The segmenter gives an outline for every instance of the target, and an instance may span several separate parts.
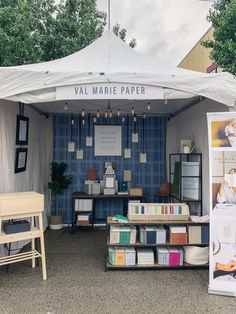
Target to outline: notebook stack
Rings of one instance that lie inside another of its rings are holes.
[[[140,230],[140,243],[145,244],[165,244],[166,242],[166,230],[162,227],[142,226],[144,227],[140,227],[139,232]]]
[[[209,242],[209,225],[200,225],[198,226],[188,226],[188,230],[189,242],[191,244],[200,244],[200,243],[204,244],[208,244]]]
[[[181,248],[170,248],[168,249],[169,253],[169,266],[182,266],[183,264],[183,256],[184,258],[183,249]]]
[[[126,266],[132,266],[136,265],[136,252],[134,248],[125,248],[126,264]]]
[[[166,242],[166,229],[162,226],[158,227],[156,227],[156,244],[165,244]]]
[[[170,244],[186,244],[187,242],[187,235],[186,226],[171,226],[169,227],[170,235]]]
[[[110,264],[114,266],[124,266],[126,265],[126,261],[125,248],[117,247],[113,247],[115,248],[109,248],[108,251],[108,259]]]
[[[169,253],[168,249],[163,247],[164,248],[156,248],[157,261],[159,265],[164,265],[168,266],[169,264]]]
[[[144,249],[138,248],[137,251],[137,261],[138,265],[154,265],[154,253],[152,249]]]
[[[113,248],[109,248],[108,251],[108,257],[109,263],[113,266],[134,266],[136,263],[136,252],[134,248],[120,247],[115,247]]]
[[[136,242],[136,228],[133,226],[111,226],[110,229],[110,243],[113,244],[135,244]]]
[[[85,214],[83,215],[78,215],[77,218],[77,225],[80,226],[85,226],[89,225],[90,215],[91,214]]]

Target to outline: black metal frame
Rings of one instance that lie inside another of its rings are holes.
[[[202,198],[202,154],[200,153],[188,153],[190,154],[182,153],[173,153],[169,155],[169,179],[170,185],[172,181],[172,175],[174,174],[171,170],[172,160],[172,156],[179,156],[180,168],[180,172],[182,168],[182,161],[186,161],[182,159],[184,158],[188,161],[194,156],[199,158],[200,166],[200,171],[199,176],[182,176],[180,173],[180,180],[179,185],[180,191],[180,195],[179,197],[176,195],[172,193],[172,185],[171,185],[170,194],[171,198],[174,198],[182,202],[184,202],[188,204],[192,202],[193,203],[199,203],[200,205],[200,211],[201,217],[203,213]],[[198,200],[189,199],[185,198],[182,197],[182,180],[181,180],[183,177],[194,178],[199,178],[200,182],[199,181],[200,186],[199,188],[200,190],[200,199]]]
[[[140,200],[142,202],[145,200],[145,196],[137,196],[118,194],[110,195],[98,194],[100,195],[87,194],[83,192],[76,192],[72,194],[72,201],[71,208],[72,210],[71,215],[72,219],[71,224],[72,226],[71,233],[74,233],[74,228],[78,213],[78,212],[75,211],[75,200],[78,199],[91,199],[92,201],[92,227],[94,226],[96,205],[97,200],[104,199],[122,199],[123,203],[123,215],[126,216],[127,214],[127,205],[129,201],[129,200],[134,199]]]
[[[28,148],[16,148],[15,164],[15,173],[17,173],[22,172],[26,170],[27,162]],[[25,162],[24,167],[20,168],[18,167],[19,157],[20,153],[25,153]]]
[[[21,115],[17,115],[16,133],[16,145],[28,145],[28,141],[29,127],[29,118]],[[26,123],[26,139],[24,140],[20,140],[19,135],[20,135],[21,121],[27,122]]]

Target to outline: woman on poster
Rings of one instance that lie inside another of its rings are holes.
[[[236,147],[236,119],[231,119],[225,127],[225,134],[228,138],[229,142],[232,147]]]
[[[228,182],[224,180],[221,184],[220,189],[217,195],[217,202],[221,204],[224,203],[232,204],[236,204],[236,187],[230,186]],[[236,168],[232,168],[231,170],[230,168],[229,174],[236,175]]]

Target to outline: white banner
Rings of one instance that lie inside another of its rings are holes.
[[[209,284],[208,293],[236,296],[236,179],[236,113],[230,112],[224,113],[208,113],[208,132],[209,154],[209,161],[210,203],[210,263]]]
[[[63,86],[56,88],[56,100],[62,100],[85,99],[163,99],[163,88],[159,87],[144,85],[136,84],[114,83],[95,83],[93,84],[83,84]]]
[[[95,125],[95,156],[121,156],[122,154],[122,142],[121,138],[122,134],[121,126],[107,125]]]

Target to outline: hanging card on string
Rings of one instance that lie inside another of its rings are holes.
[[[68,152],[75,152],[75,142],[71,141],[69,142],[68,143]]]
[[[132,143],[138,143],[138,133],[132,133]]]
[[[82,160],[83,158],[83,149],[77,149],[76,156],[78,160]]]
[[[86,146],[88,147],[92,147],[93,143],[93,138],[90,136],[86,136]]]
[[[127,158],[131,158],[131,149],[129,148],[125,148],[124,151],[124,158],[129,159]]]
[[[146,163],[147,161],[147,157],[146,153],[140,153],[140,163]]]

